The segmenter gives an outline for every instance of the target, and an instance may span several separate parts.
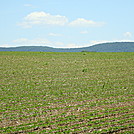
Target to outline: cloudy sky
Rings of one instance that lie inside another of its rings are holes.
[[[31,46],[31,45],[38,46],[46,46],[62,48],[78,47],[82,47],[89,46],[99,43],[105,42],[122,41],[134,41],[134,0],[0,0],[0,47]]]

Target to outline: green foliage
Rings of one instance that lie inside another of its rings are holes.
[[[81,71],[83,72],[87,72],[88,70],[89,69],[85,68]]]
[[[92,133],[96,134],[103,133],[132,133],[134,129],[133,122],[133,107],[134,87],[133,83],[134,75],[134,53],[98,53],[88,52],[84,55],[81,53],[59,53],[29,52],[0,52],[0,91],[0,133],[50,133]]]

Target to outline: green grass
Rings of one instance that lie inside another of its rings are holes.
[[[98,134],[115,133],[133,134],[134,130],[134,100],[134,53],[95,53],[97,52],[73,53],[29,52],[0,52],[0,124],[0,133],[4,134],[15,133],[27,133],[31,134],[42,133],[40,134],[49,133],[66,134],[73,133],[90,133]]]

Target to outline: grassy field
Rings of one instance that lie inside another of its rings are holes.
[[[34,52],[0,52],[0,124],[0,133],[5,134],[17,134],[21,133],[28,134],[43,134],[47,133],[66,134],[105,134],[119,133],[124,134],[134,134],[134,53],[97,53],[93,52],[89,53],[84,52],[76,53],[56,53]]]

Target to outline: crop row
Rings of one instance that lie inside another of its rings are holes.
[[[108,128],[111,128],[117,126],[117,127],[121,125],[122,125],[122,128],[125,128],[126,126],[126,124],[134,128],[133,122],[134,118],[128,118],[124,119],[116,118],[111,118],[108,120],[105,119],[101,120],[94,121],[82,122],[81,124],[81,122],[74,124],[76,123],[66,124],[45,124],[41,122],[37,123],[37,121],[34,125],[34,123],[30,124],[26,124],[22,126],[20,125],[21,126],[12,127],[8,127],[4,129],[6,131],[2,131],[3,133],[6,132],[28,132],[32,131],[41,130],[44,132],[49,132],[47,133],[54,132],[66,132],[66,130],[69,130],[73,132],[75,131],[78,132],[82,130],[81,128],[85,129],[83,130],[85,131],[89,131],[90,129],[90,133],[92,131],[105,131],[106,129],[102,129],[107,127],[107,130],[108,130],[112,131]]]
[[[0,133],[10,133],[14,134],[21,133],[55,133],[59,134],[68,133],[113,133],[128,132],[132,133],[133,129],[134,105],[133,107],[134,87],[133,83],[134,75],[134,53],[62,53],[50,53],[4,52],[0,52],[0,65],[1,63],[0,72],[0,93]]]
[[[55,125],[58,126],[71,126],[69,125],[74,126],[71,124],[77,125],[75,126],[80,126],[88,123],[89,122],[91,124],[102,124],[104,122],[109,122],[110,125],[111,123],[112,122],[117,120],[121,121],[120,120],[128,119],[126,120],[132,120],[133,118],[134,113],[130,111],[129,113],[127,110],[123,110],[125,111],[120,111],[120,113],[117,113],[117,111],[113,112],[112,110],[111,114],[109,110],[109,114],[108,112],[106,115],[104,110],[104,114],[98,114],[93,112],[88,115],[86,114],[85,116],[84,114],[80,116],[73,115],[75,114],[69,116],[65,116],[61,118],[59,114],[59,116],[57,115],[58,116],[53,116],[50,118],[45,119],[45,121],[39,121],[39,125],[38,122],[35,122],[23,125],[16,126],[12,127],[7,127],[3,129],[6,130],[11,130],[17,127],[17,129],[20,128],[21,130],[22,126],[26,129],[28,129],[30,125],[30,129],[32,127],[36,127],[33,125],[41,126],[41,122],[44,127],[44,122],[46,125],[46,127]],[[28,128],[27,126],[28,124]]]

